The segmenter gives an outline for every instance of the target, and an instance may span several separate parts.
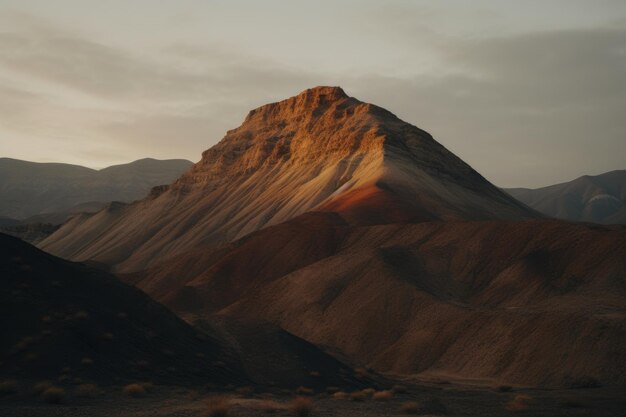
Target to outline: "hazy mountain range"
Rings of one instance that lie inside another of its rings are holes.
[[[519,188],[505,189],[512,196],[538,211],[552,217],[573,221],[582,221],[609,224],[626,224],[626,170],[617,170],[594,176],[586,175],[572,181],[536,189]]]
[[[54,213],[61,217],[68,213],[76,212],[75,206],[86,203],[107,203],[111,201],[129,202],[145,197],[153,186],[170,183],[192,165],[190,161],[178,159],[168,160],[142,159],[126,164],[111,166],[100,170],[96,170],[80,166],[60,163],[38,163],[0,157],[0,217],[21,220],[38,215]]]

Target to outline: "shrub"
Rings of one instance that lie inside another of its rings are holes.
[[[238,394],[244,396],[250,396],[252,393],[253,395],[254,390],[252,387],[248,386],[242,386],[244,387],[239,387],[234,391]]]
[[[123,388],[123,392],[128,395],[133,397],[136,398],[142,397],[146,395],[146,389],[143,384],[137,383],[132,383],[127,385]]]
[[[509,392],[513,390],[513,387],[508,385],[501,385],[499,386],[498,386],[494,389],[498,392]]]
[[[203,414],[204,417],[227,417],[229,413],[230,409],[230,402],[227,398],[223,397],[211,397],[206,402],[206,408]]]
[[[92,384],[87,383],[85,384],[80,384],[76,389],[76,395],[80,397],[88,398],[92,398],[97,396],[99,394],[99,390],[97,386],[98,385]]]
[[[296,390],[296,394],[301,395],[313,395],[314,392],[313,389],[301,386],[299,386]]]
[[[394,385],[391,390],[395,393],[398,394],[406,394],[408,391],[406,387],[402,385]]]
[[[350,400],[353,401],[363,401],[367,398],[367,394],[362,391],[355,391],[351,393],[350,394]]]
[[[17,392],[17,388],[18,386],[17,381],[13,380],[3,380],[1,381],[0,382],[0,396],[12,394]]]
[[[53,386],[53,382],[45,380],[47,381],[42,381],[38,382],[33,386],[33,390],[34,394],[39,395],[40,395],[47,389]]]
[[[296,397],[292,402],[289,407],[291,411],[295,416],[300,417],[305,417],[309,416],[312,410],[312,406],[313,404],[311,399],[302,397]]]
[[[333,394],[342,390],[338,387],[334,386],[330,386],[326,388],[326,392],[329,394]]]
[[[412,401],[408,401],[408,402],[403,403],[400,408],[401,412],[405,413],[406,414],[416,414],[420,411],[419,404],[416,402]]]
[[[85,366],[89,366],[93,364],[93,359],[86,357],[81,360],[81,364]]]
[[[332,394],[333,398],[339,400],[344,400],[349,398],[351,396],[347,393],[342,391],[338,391]]]
[[[567,399],[562,399],[559,403],[562,407],[571,408],[584,408],[585,404],[581,401],[575,398],[565,398]]]
[[[65,394],[65,389],[55,386],[50,386],[43,391],[41,395],[42,399],[46,402],[52,404],[60,404],[64,400]]]
[[[372,396],[376,391],[374,388],[367,388],[362,390],[362,392],[368,396]]]
[[[390,400],[393,396],[394,395],[392,391],[388,390],[383,390],[385,391],[379,391],[374,393],[372,397],[374,400],[379,401],[386,401]]]
[[[522,411],[527,409],[532,401],[532,397],[528,395],[522,394],[518,394],[508,403],[506,408],[510,411]]]
[[[281,404],[277,402],[272,400],[267,399],[260,402],[259,402],[257,407],[259,411],[270,414],[271,413],[275,413],[282,409],[282,405]]]

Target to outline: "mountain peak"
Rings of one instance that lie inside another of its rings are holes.
[[[281,101],[267,104],[250,111],[244,122],[244,123],[253,123],[257,121],[266,123],[277,117],[287,117],[291,115],[310,114],[318,115],[331,105],[340,103],[347,100],[351,100],[354,104],[361,103],[357,100],[349,97],[340,87],[320,86],[302,91],[297,95]]]

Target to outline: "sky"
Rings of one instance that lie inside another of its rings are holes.
[[[384,107],[406,121],[425,130],[495,184],[504,187],[537,187],[626,167],[626,1],[620,0],[480,0],[382,1],[360,0],[311,1],[111,0],[0,0],[0,156],[42,162],[64,162],[99,168],[146,157],[200,159],[201,152],[219,141],[228,130],[239,126],[251,108],[283,99],[317,85],[339,85],[351,96]]]

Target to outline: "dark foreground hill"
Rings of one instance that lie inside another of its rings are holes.
[[[363,385],[350,368],[307,342],[275,326],[239,322],[201,323],[202,330],[192,327],[138,289],[123,283],[109,274],[51,256],[16,238],[0,234],[0,323],[4,332],[0,344],[0,363],[3,378],[11,378],[21,382],[47,380],[71,384],[79,380],[104,384],[119,384],[129,381],[140,381],[171,385],[182,385],[200,388],[208,385],[221,389],[228,385],[242,386],[251,384],[268,387],[291,387],[305,386],[321,390],[328,386],[353,387]]]

